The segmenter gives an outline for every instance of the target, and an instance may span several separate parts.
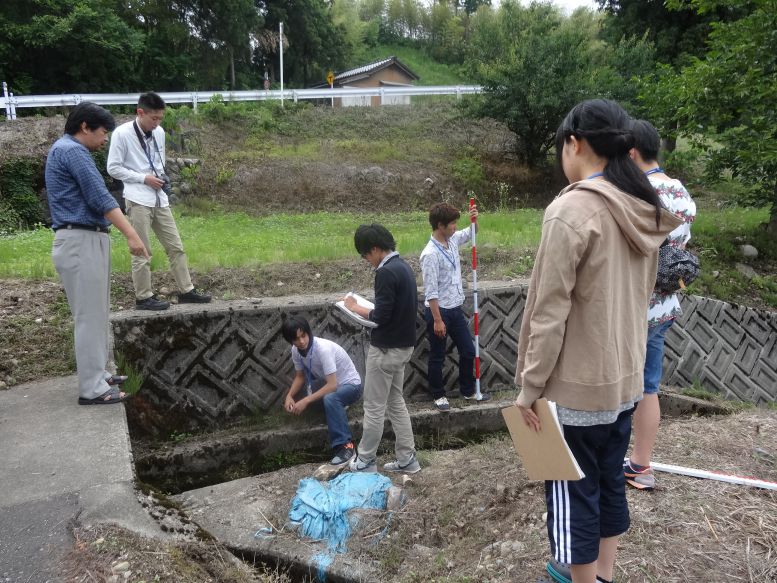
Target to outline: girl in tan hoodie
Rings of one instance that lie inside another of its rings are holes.
[[[645,314],[656,277],[658,247],[680,220],[663,208],[654,188],[628,155],[634,144],[629,116],[615,101],[589,100],[576,105],[563,121],[556,134],[556,150],[561,167],[570,183],[547,208],[520,331],[516,383],[523,388],[516,402],[528,426],[539,428],[539,421],[531,406],[540,396],[556,402],[565,437],[585,476],[581,481],[547,481],[548,529],[553,560],[548,570],[569,564],[573,583],[611,582],[618,539],[630,526],[622,464],[629,440],[633,407],[642,396],[647,325]]]

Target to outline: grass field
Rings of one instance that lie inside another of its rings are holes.
[[[221,268],[251,268],[263,264],[330,261],[355,257],[352,234],[360,223],[379,222],[388,227],[396,238],[400,252],[416,256],[427,242],[430,229],[424,212],[367,215],[350,213],[277,214],[261,217],[210,209],[206,211],[188,207],[176,208],[176,218],[192,268],[200,272]],[[749,242],[759,249],[759,261],[774,261],[777,256],[777,244],[769,240],[760,226],[768,217],[767,209],[727,208],[699,212],[693,227],[692,247],[702,258],[702,274],[689,291],[729,301],[736,297],[756,293],[770,306],[777,307],[777,278],[774,274],[748,279],[736,270],[736,263],[741,260],[738,249],[740,242]],[[0,237],[0,278],[51,279],[56,277],[50,256],[53,233],[46,228]],[[511,251],[534,251],[539,244],[542,212],[539,208],[481,214],[478,247]],[[113,230],[112,270],[119,273],[130,272],[130,259],[123,237]],[[167,260],[156,239],[152,238],[153,269],[167,269]],[[458,227],[462,228],[468,224],[461,219]]]
[[[353,233],[360,223],[380,222],[392,231],[403,254],[418,254],[427,242],[430,230],[425,213],[420,212],[384,215],[357,215],[348,213],[279,214],[263,217],[254,217],[241,213],[213,212],[203,215],[176,210],[176,219],[191,266],[200,272],[219,267],[233,268],[250,267],[263,263],[284,263],[306,261],[323,261],[354,257]],[[56,277],[50,256],[53,233],[46,228],[0,238],[0,277],[39,279]],[[481,235],[478,244],[521,249],[536,247],[540,236],[541,211],[533,209],[483,215],[480,220]],[[112,268],[114,272],[127,272],[130,268],[130,258],[122,236],[113,230]],[[165,269],[166,259],[156,240],[152,237],[152,268]],[[460,229],[469,224],[461,220]]]

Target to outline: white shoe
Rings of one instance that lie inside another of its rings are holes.
[[[442,397],[440,398],[435,400],[434,403],[436,407],[439,411],[449,411],[450,409],[450,405],[446,397]]]

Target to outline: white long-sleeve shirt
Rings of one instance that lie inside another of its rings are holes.
[[[107,170],[110,176],[124,182],[124,198],[140,205],[152,207],[156,206],[169,207],[169,201],[165,192],[161,189],[157,190],[145,184],[144,180],[147,175],[162,176],[165,160],[165,132],[160,126],[152,130],[151,137],[144,139],[146,146],[147,156],[133,127],[133,123],[138,123],[136,118],[135,122],[127,122],[117,127],[112,134],[107,161]],[[153,162],[153,170],[149,160],[149,156]]]

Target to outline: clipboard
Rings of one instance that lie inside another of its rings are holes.
[[[335,306],[343,312],[351,319],[355,322],[367,328],[377,328],[377,323],[373,322],[346,308],[343,299],[335,303]],[[358,305],[366,308],[370,310],[374,309],[374,304],[361,296],[352,292],[349,292],[348,296],[355,298]]]
[[[539,418],[541,426],[539,433],[527,426],[517,406],[506,407],[501,411],[511,436],[515,448],[528,474],[529,480],[568,480],[573,481],[581,479],[585,476],[564,439],[562,429],[558,420],[555,403],[544,398],[537,399],[532,408]]]

